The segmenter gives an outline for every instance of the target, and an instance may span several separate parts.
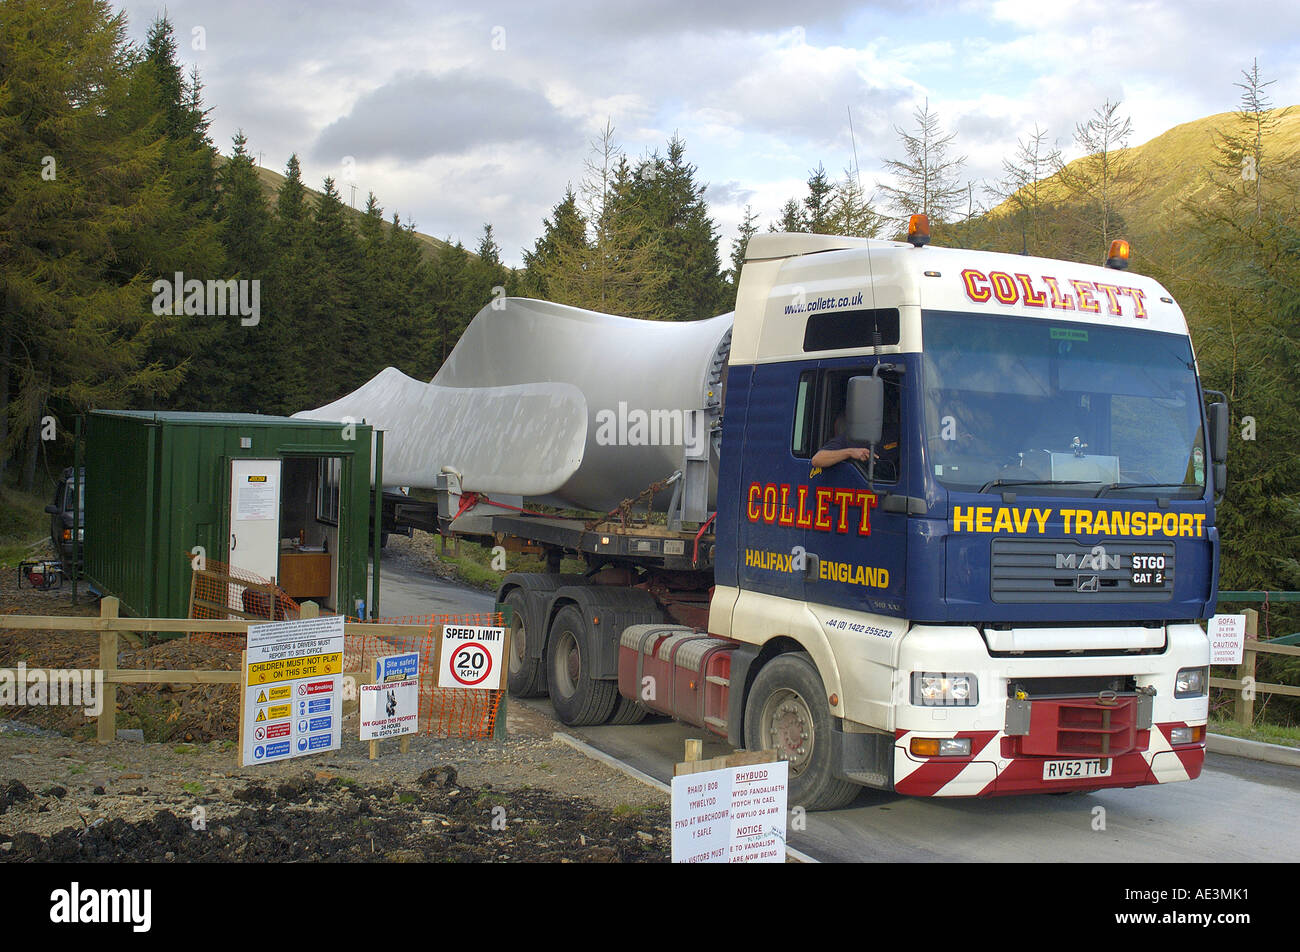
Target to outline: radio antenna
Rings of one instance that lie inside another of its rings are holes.
[[[848,116],[854,159],[854,172],[859,190],[861,190],[860,171],[856,146],[856,138],[853,127],[851,112],[851,106],[846,105],[846,109]]]

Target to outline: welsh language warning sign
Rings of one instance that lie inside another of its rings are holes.
[[[482,626],[444,626],[438,680],[438,688],[500,689],[505,629]]]
[[[671,787],[672,859],[673,863],[785,862],[785,850],[788,762],[776,762],[724,768],[674,776]]]
[[[344,646],[344,616],[325,617],[250,626],[243,688],[241,764],[247,766],[287,759],[341,748],[342,669]]]

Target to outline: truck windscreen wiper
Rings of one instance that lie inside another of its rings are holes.
[[[1127,483],[1117,482],[1101,487],[1096,494],[1096,497],[1100,497],[1112,490],[1119,489],[1160,488],[1192,489],[1201,487],[1180,483]]]
[[[994,487],[1001,486],[1045,485],[1047,486],[1089,484],[1098,482],[1098,480],[1064,480],[1042,479],[1018,480],[1007,480],[999,478],[986,482],[978,492],[983,493]]]

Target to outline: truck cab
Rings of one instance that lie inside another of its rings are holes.
[[[841,805],[863,784],[919,795],[966,796],[1127,786],[1192,779],[1202,770],[1208,704],[1208,641],[1197,621],[1213,615],[1219,570],[1214,501],[1223,488],[1226,407],[1207,408],[1183,312],[1157,281],[1108,267],[885,241],[777,234],[751,238],[738,292],[723,414],[710,634],[743,645],[732,657],[731,691],[744,690],[743,742],[750,747],[776,747],[791,764],[792,802]],[[812,463],[826,445],[867,450],[823,468]]]

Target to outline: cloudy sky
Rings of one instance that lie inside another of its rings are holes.
[[[977,182],[998,177],[1001,163],[1037,122],[1071,156],[1071,130],[1105,99],[1122,100],[1138,144],[1182,122],[1235,107],[1241,73],[1257,57],[1276,105],[1300,102],[1300,4],[1282,1],[1134,0],[1123,3],[1094,0],[937,0],[791,3],[787,0],[480,2],[166,0],[183,59],[200,70],[217,146],[228,153],[234,131],[242,128],[263,164],[281,171],[290,153],[298,152],[309,185],[335,175],[345,200],[374,191],[389,215],[396,210],[423,232],[475,245],[485,222],[492,222],[508,264],[516,264],[567,185],[577,185],[592,139],[609,119],[625,152],[635,159],[680,134],[709,197],[725,257],[747,203],[766,227],[820,161],[838,179],[853,162],[850,110],[863,186],[883,181],[882,158],[900,156],[895,126],[911,127],[913,109],[927,99],[967,160],[964,176]],[[141,40],[163,3],[121,1],[132,37]]]

